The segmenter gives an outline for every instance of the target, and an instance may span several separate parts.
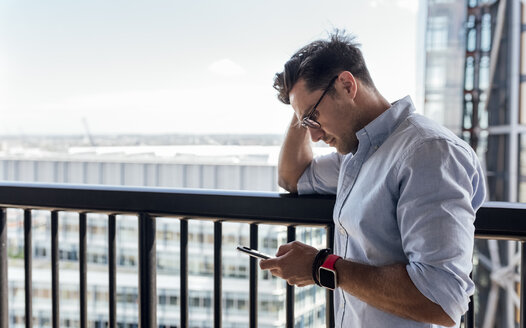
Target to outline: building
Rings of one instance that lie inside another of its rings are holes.
[[[445,0],[428,0],[427,3],[421,0],[421,7],[427,8],[427,12],[422,10],[421,14],[426,14],[426,24],[425,42],[421,42],[425,48],[424,107],[424,114],[458,134],[460,134],[462,125],[461,123],[463,96],[462,92],[463,86],[464,52],[464,37],[463,28],[466,15],[466,6],[463,1]]]
[[[425,113],[448,127],[469,143],[477,152],[486,168],[488,191],[488,200],[497,201],[526,202],[526,133],[523,94],[525,90],[524,60],[525,22],[524,5],[522,0],[469,0],[465,1],[427,0],[426,50]],[[518,321],[516,295],[518,287],[514,280],[520,266],[518,244],[493,241],[477,241],[476,246],[474,277],[477,283],[477,296],[480,306],[476,311],[476,321],[483,327],[515,327]]]
[[[156,186],[176,188],[196,188],[277,191],[277,156],[280,147],[200,146],[157,146],[153,147],[72,147],[66,153],[46,152],[28,149],[19,150],[8,148],[0,155],[0,179],[10,181],[141,186]],[[212,327],[214,230],[212,222],[190,221],[189,226],[189,327]],[[247,256],[239,256],[234,247],[249,244],[249,230],[247,224],[225,223],[223,227],[223,328],[239,328],[248,326],[248,291],[249,261]],[[159,327],[179,327],[179,218],[158,218],[157,223],[157,257],[158,321]],[[137,219],[117,215],[117,319],[119,327],[137,327],[138,311],[136,300],[138,295]],[[106,327],[108,319],[107,222],[105,217],[97,214],[88,214],[88,318],[91,327]],[[79,307],[78,298],[78,214],[60,212],[60,263],[61,327],[77,327]],[[49,211],[33,211],[33,326],[51,327],[50,215]],[[10,210],[8,214],[10,315],[12,327],[25,327],[24,309],[23,211]],[[284,327],[286,290],[284,282],[271,276],[267,271],[259,274],[259,327]],[[325,323],[325,290],[318,287],[296,288],[296,327],[323,327]],[[261,226],[259,230],[260,248],[263,252],[274,253],[279,245],[286,242],[287,232],[284,226]],[[298,227],[297,239],[321,247],[325,244],[325,229]]]

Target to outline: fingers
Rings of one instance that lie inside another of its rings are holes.
[[[292,243],[288,243],[280,246],[277,251],[275,256],[278,257],[282,256],[291,250],[293,246]]]
[[[295,285],[299,287],[302,287],[310,285],[314,283],[312,279],[301,279],[297,277],[293,276],[286,279],[280,266],[275,265],[277,266],[272,266],[272,268],[266,268],[272,275],[286,280],[288,284],[292,286]],[[260,266],[263,270],[263,267],[271,266],[273,261],[274,262],[275,262],[273,258],[272,261],[270,260],[263,260],[260,262]],[[269,261],[272,263],[268,263]]]
[[[287,280],[287,284],[292,285],[290,286],[304,287],[310,285],[314,283],[312,280],[299,280],[292,278]]]
[[[277,257],[281,256],[296,248],[300,248],[307,245],[298,241],[294,241],[289,243],[281,245],[278,249],[276,256]]]
[[[283,272],[278,268],[279,269],[273,269],[269,270],[272,275],[276,277],[281,278],[286,280],[287,284],[294,286],[302,287],[314,284],[314,281],[311,279],[301,279],[297,277],[291,277],[287,279],[284,276]]]
[[[317,253],[317,249],[303,243],[294,240],[293,242],[286,244],[280,246],[276,254],[276,258],[259,261],[259,265],[262,270],[269,270],[272,275],[286,280],[289,285],[294,285],[301,287],[313,284],[311,271],[313,259]]]

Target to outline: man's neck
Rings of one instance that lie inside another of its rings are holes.
[[[364,126],[371,122],[391,107],[391,104],[374,88],[362,87],[361,92],[357,95],[356,100],[360,107],[363,112],[363,116],[365,119]]]

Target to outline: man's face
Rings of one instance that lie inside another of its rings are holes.
[[[353,108],[353,103],[344,88],[342,83],[337,79],[334,84],[335,91],[326,94],[318,105],[314,117],[320,125],[319,129],[309,128],[308,129],[314,142],[322,140],[342,154],[347,154],[356,150],[358,143],[355,133],[357,121],[353,114],[357,114],[356,108]],[[294,86],[289,94],[290,102],[300,122],[313,108],[322,95],[324,90],[322,89],[312,92],[308,92],[306,86],[305,81],[301,79]]]

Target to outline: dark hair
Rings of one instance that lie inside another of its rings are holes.
[[[289,93],[299,79],[305,79],[307,90],[311,92],[325,87],[333,77],[344,71],[349,71],[362,82],[368,86],[375,87],[373,83],[361,52],[358,48],[359,44],[355,42],[355,37],[344,32],[346,31],[336,30],[330,34],[328,40],[318,40],[311,43],[302,48],[293,55],[284,65],[284,71],[276,74],[274,80],[274,87],[278,92],[278,99],[285,104],[290,104]]]

